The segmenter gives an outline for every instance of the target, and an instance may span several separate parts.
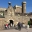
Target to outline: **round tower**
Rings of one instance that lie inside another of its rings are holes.
[[[22,2],[22,13],[26,13],[26,2]]]

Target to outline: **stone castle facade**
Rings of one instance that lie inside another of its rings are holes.
[[[26,13],[26,2],[22,2],[22,6],[19,6],[17,5],[13,7],[12,6],[10,2],[7,4],[9,4],[8,8],[0,8],[0,28],[3,27],[4,24],[9,23],[9,20],[13,20],[15,25],[16,24],[18,24],[16,23],[20,21],[22,23],[26,24],[27,26],[27,24],[30,19],[31,17],[32,19],[32,13]]]

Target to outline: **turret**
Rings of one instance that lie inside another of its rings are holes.
[[[8,7],[12,6],[11,5],[11,2],[8,2]]]
[[[22,13],[26,13],[26,2],[22,2]]]

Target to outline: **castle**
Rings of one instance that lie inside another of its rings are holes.
[[[3,27],[4,24],[9,23],[9,20],[13,20],[14,24],[18,24],[16,23],[20,21],[22,23],[26,24],[27,26],[27,24],[30,19],[31,17],[32,19],[32,13],[26,13],[26,2],[22,2],[22,6],[15,5],[13,8],[10,2],[8,4],[8,8],[0,8],[0,28]]]

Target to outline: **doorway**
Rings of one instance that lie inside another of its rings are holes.
[[[9,20],[11,22],[9,23],[13,25],[13,20]]]

